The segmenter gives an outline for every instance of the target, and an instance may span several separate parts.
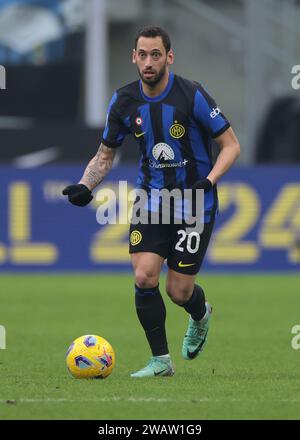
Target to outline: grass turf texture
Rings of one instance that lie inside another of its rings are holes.
[[[174,304],[164,295],[167,311],[167,327],[170,350],[176,371],[175,376],[168,378],[131,379],[129,373],[143,367],[151,356],[135,313],[132,275],[57,275],[53,276],[1,275],[0,324],[5,326],[7,334],[7,349],[0,351],[0,419],[242,419],[300,419],[300,396],[299,371],[300,351],[291,349],[291,327],[300,323],[299,308],[299,291],[300,277],[296,275],[266,276],[205,275],[199,281],[214,308],[207,346],[199,358],[189,362],[181,358],[181,347],[188,320],[187,312]],[[116,352],[116,366],[111,376],[104,380],[76,380],[69,375],[65,365],[65,353],[71,341],[82,334],[98,334],[109,340]]]

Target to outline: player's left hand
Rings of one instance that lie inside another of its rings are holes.
[[[204,193],[206,193],[212,189],[213,185],[211,181],[207,178],[197,181],[192,187],[192,189],[203,189],[204,191]]]

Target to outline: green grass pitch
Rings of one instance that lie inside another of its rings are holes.
[[[300,419],[300,391],[299,378],[300,350],[291,349],[292,327],[300,323],[299,304],[300,275],[203,275],[198,279],[214,309],[207,347],[197,359],[188,362],[181,358],[181,344],[187,325],[188,317],[185,311],[171,302],[164,292],[164,279],[160,281],[167,308],[167,327],[170,349],[176,371],[174,376],[143,379],[133,379],[129,377],[130,372],[143,367],[151,355],[135,313],[132,275],[89,275],[2,275],[0,295],[0,324],[6,327],[6,349],[0,350],[0,419],[136,419]],[[116,352],[116,366],[111,376],[104,380],[76,380],[69,375],[65,363],[66,350],[73,339],[84,334],[99,334],[110,341]]]

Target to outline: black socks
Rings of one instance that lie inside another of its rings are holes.
[[[157,356],[164,355],[169,353],[166,336],[165,326],[166,314],[166,310],[164,302],[159,290],[159,287],[149,288],[142,289],[135,285],[135,301],[137,314],[140,322],[143,327],[151,349],[153,356]]]
[[[182,307],[191,315],[192,319],[197,320],[201,320],[204,316],[206,312],[205,299],[205,297],[203,289],[199,286],[195,284],[193,293],[191,297]]]
[[[144,330],[153,355],[154,356],[161,356],[169,353],[166,335],[165,325],[166,315],[166,308],[158,286],[153,288],[146,288],[142,289],[135,285],[135,302],[137,314],[140,322]],[[182,306],[191,316],[195,320],[200,320],[205,316],[206,311],[204,290],[199,286],[195,284],[193,293],[190,299]]]

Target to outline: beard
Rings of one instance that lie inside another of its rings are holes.
[[[167,63],[164,65],[163,65],[161,69],[157,72],[156,72],[153,70],[148,70],[152,73],[154,73],[152,77],[151,78],[147,78],[144,73],[138,69],[138,72],[140,77],[142,81],[143,82],[149,86],[152,87],[156,86],[161,80],[164,76],[166,71]]]

